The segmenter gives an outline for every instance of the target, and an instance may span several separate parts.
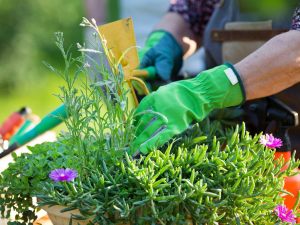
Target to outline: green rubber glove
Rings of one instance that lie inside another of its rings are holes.
[[[139,51],[140,65],[141,69],[149,67],[154,66],[157,74],[160,79],[164,81],[169,81],[172,75],[177,75],[182,65],[183,50],[174,37],[169,33],[165,31],[155,31],[150,34],[147,40],[144,48]]]
[[[240,105],[245,99],[244,90],[238,74],[231,64],[225,64],[200,73],[196,78],[175,82],[161,87],[156,91],[145,97],[141,102],[136,111],[136,137],[129,153],[135,156],[141,152],[145,154],[169,141],[175,135],[179,134],[188,128],[191,123],[195,121],[201,121],[214,109]]]

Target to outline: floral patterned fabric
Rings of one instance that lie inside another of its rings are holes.
[[[182,15],[185,20],[189,24],[191,29],[195,34],[199,34],[202,35],[207,24],[214,10],[216,5],[221,1],[219,0],[171,0],[171,4],[169,10],[171,12],[176,12]]]
[[[295,11],[293,17],[291,28],[293,30],[300,30],[300,7],[298,7]]]
[[[207,24],[214,10],[216,5],[221,1],[219,0],[170,0],[170,6],[169,11],[172,12],[176,12],[182,15],[185,21],[189,24],[191,29],[195,34],[202,35]],[[300,5],[295,11],[292,22],[291,29],[296,30],[300,30]]]

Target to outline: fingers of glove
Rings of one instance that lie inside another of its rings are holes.
[[[141,115],[138,121],[136,121],[136,136],[138,136],[150,127],[152,127],[151,128],[153,132],[158,129],[160,127],[165,125],[168,124],[168,118],[164,115],[158,112],[152,111],[154,110],[149,109],[149,110],[144,111]],[[147,130],[150,132],[151,132],[151,130]]]
[[[139,68],[144,68],[154,66],[158,75],[162,80],[166,81],[170,80],[171,76],[174,69],[174,62],[167,54],[157,53],[155,49],[150,49],[143,57],[140,64]],[[178,71],[174,71],[174,72],[178,73]],[[179,69],[181,66],[182,65],[179,65]]]
[[[175,134],[172,133],[172,130],[168,130],[168,125],[162,120],[158,118],[156,120],[152,121],[151,122],[145,129],[141,131],[134,141],[130,151],[134,154],[141,152],[145,154],[154,149],[161,146],[162,145],[171,139]]]
[[[161,55],[156,59],[155,64],[156,72],[161,79],[165,81],[166,81],[170,80],[172,73],[174,65],[174,62],[166,57],[167,56]]]
[[[144,56],[147,52],[149,49],[150,48],[141,48],[143,49],[139,49],[138,52],[138,56],[140,61],[142,61],[142,60]]]
[[[134,115],[136,120],[139,120],[142,115],[143,115],[145,111],[150,109],[153,110],[153,103],[155,96],[154,98],[154,94],[155,92],[152,93],[143,98],[142,100],[135,111]]]
[[[155,65],[155,61],[157,56],[156,51],[152,48],[150,49],[145,53],[141,59],[141,61],[139,67],[140,68],[145,68],[150,66],[154,66]]]

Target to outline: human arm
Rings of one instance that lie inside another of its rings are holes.
[[[168,141],[174,136],[182,132],[194,121],[200,121],[204,118],[214,109],[228,107],[238,105],[242,103],[242,95],[247,100],[259,98],[274,94],[295,84],[300,81],[300,31],[292,30],[277,36],[270,40],[260,48],[233,66],[237,72],[234,71],[233,77],[240,78],[239,83],[240,91],[233,90],[227,78],[226,67],[217,73],[214,69],[200,73],[196,78],[188,80],[175,82],[160,88],[142,101],[137,111],[137,120],[138,128],[136,133],[137,137],[132,148],[144,153],[146,153]],[[237,102],[234,97],[240,97]],[[245,95],[243,95],[243,88],[244,86]]]
[[[220,0],[172,0],[169,8],[169,12],[165,15],[161,21],[154,29],[163,29],[173,34],[176,39],[180,42],[185,54],[189,46],[182,38],[186,37],[195,43],[197,43],[197,48],[201,47],[201,41],[204,30],[214,11],[216,6],[220,3]]]
[[[260,48],[236,64],[234,66],[239,73],[245,87],[246,97],[247,100],[255,99],[271,95],[279,92],[299,82],[300,78],[300,31],[296,30],[290,30],[291,31],[278,35],[267,42]]]
[[[173,136],[180,133],[184,130],[194,121],[200,121],[204,118],[214,109],[238,105],[242,102],[243,97],[247,100],[268,96],[287,88],[300,81],[300,9],[299,14],[293,21],[292,30],[277,36],[270,40],[260,48],[232,67],[231,75],[228,77],[225,71],[229,68],[222,66],[200,73],[196,78],[188,80],[176,82],[162,87],[143,100],[137,110],[137,120],[138,128],[136,134],[137,137],[133,145],[133,151],[135,155],[137,151],[146,153],[152,149],[161,145],[166,142]],[[235,80],[230,86],[231,80]],[[243,86],[245,91],[243,95]]]
[[[173,36],[180,45],[182,49],[184,54],[189,50],[191,43],[196,44],[198,49],[200,47],[201,43],[201,36],[202,36],[199,32],[197,33],[194,32],[189,25],[190,24],[186,21],[185,21],[182,15],[176,12],[167,12],[163,17],[161,21],[155,26],[153,30],[163,30],[168,32],[173,35]],[[185,37],[192,41],[188,43],[185,38]]]
[[[141,64],[140,63],[140,68],[144,68],[154,66],[156,70],[158,77],[163,80],[166,81],[170,80],[171,75],[177,75],[182,63],[182,58],[192,54],[201,44],[201,38],[205,27],[209,19],[213,12],[215,4],[220,0],[209,1],[205,0],[194,1],[192,0],[180,0],[176,1],[171,1],[170,9],[169,10],[162,19],[154,28],[150,35],[149,35],[144,47],[139,52]]]
[[[271,95],[281,91],[299,82],[300,80],[300,6],[295,9],[292,19],[291,30],[285,33],[278,35],[270,40],[260,48],[235,65],[235,67],[239,72],[245,87],[247,100],[255,99]]]

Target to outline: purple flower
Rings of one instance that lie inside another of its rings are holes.
[[[49,175],[49,176],[53,181],[58,182],[66,181],[69,182],[74,180],[77,176],[77,172],[78,171],[67,168],[66,169],[62,168],[60,169],[56,169],[51,171]]]
[[[260,138],[260,142],[263,146],[264,145],[269,148],[280,148],[282,146],[282,142],[280,138],[276,138],[271,134],[265,134],[267,135],[262,135]]]
[[[282,222],[285,222],[294,224],[296,223],[296,219],[294,213],[293,215],[293,211],[288,209],[285,205],[277,205],[275,209],[274,210],[275,212]]]

